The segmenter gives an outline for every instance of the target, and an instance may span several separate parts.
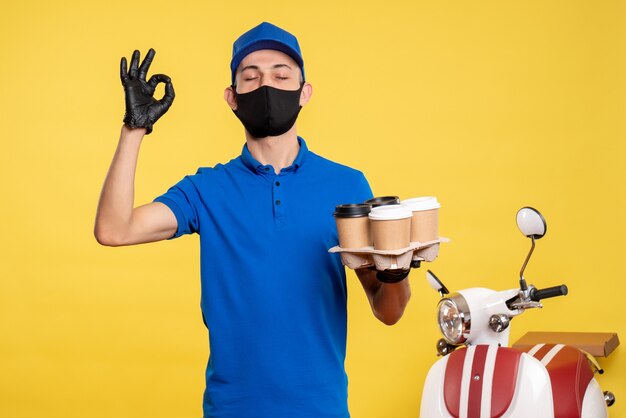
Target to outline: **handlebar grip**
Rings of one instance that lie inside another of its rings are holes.
[[[568,294],[568,288],[564,283],[563,285],[542,289],[532,289],[530,295],[531,300],[537,302],[543,299],[555,297],[560,296],[564,296]]]

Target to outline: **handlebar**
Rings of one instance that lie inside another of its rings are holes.
[[[530,292],[530,299],[533,301],[538,302],[543,299],[555,297],[560,296],[564,296],[568,294],[568,287],[564,284],[562,285],[543,289],[539,289],[533,288]]]

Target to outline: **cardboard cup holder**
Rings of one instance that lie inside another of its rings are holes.
[[[360,248],[343,248],[336,246],[328,250],[331,253],[340,253],[341,259],[343,264],[350,269],[355,269],[373,266],[380,271],[388,269],[409,269],[412,260],[431,262],[437,258],[439,250],[440,243],[446,243],[450,241],[447,237],[439,237],[439,239],[422,243],[418,242],[411,242],[409,246],[404,248],[393,250],[375,250],[373,246],[369,246]]]

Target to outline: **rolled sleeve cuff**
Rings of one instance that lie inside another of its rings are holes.
[[[179,237],[189,232],[184,229],[187,224],[184,214],[182,210],[175,201],[166,197],[161,196],[154,199],[154,202],[159,202],[164,204],[169,207],[174,214],[177,220],[177,230],[175,234],[167,239],[174,239]]]

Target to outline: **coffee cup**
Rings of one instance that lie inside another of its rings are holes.
[[[371,210],[371,206],[364,204],[344,204],[336,206],[334,214],[337,228],[340,248],[361,248],[373,245],[370,230],[370,224],[368,216]]]
[[[411,242],[418,242],[423,243],[439,239],[438,224],[438,214],[440,205],[436,197],[418,197],[409,199],[402,200],[402,205],[412,211],[411,234]]]
[[[397,196],[384,196],[380,197],[375,197],[371,199],[365,201],[364,203],[372,206],[372,208],[388,205],[396,205],[401,203],[399,197]]]
[[[374,246],[375,250],[393,250],[408,247],[410,243],[410,236],[412,212],[404,206],[400,205],[386,205],[373,208],[369,214],[370,221]]]

